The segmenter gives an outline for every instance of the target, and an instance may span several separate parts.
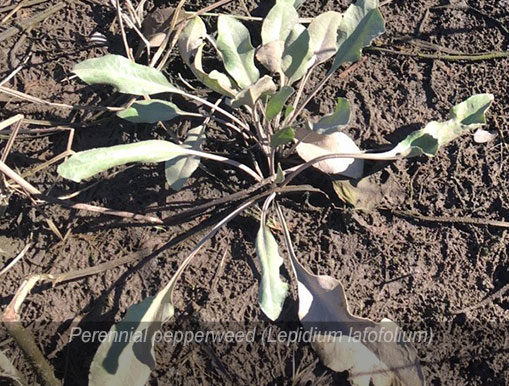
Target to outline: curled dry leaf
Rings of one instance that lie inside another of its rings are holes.
[[[142,31],[144,36],[147,37],[151,47],[159,47],[163,42],[168,32],[170,32],[172,22],[174,18],[175,8],[170,6],[156,9],[145,17],[142,24]],[[183,20],[189,14],[183,10],[180,10],[179,14],[176,20],[176,23]]]
[[[384,204],[391,206],[401,205],[404,201],[405,197],[404,192],[394,177],[390,176],[385,182],[381,183],[379,178],[376,177],[375,173],[357,180],[341,180],[337,179],[332,181],[334,191],[342,201],[353,206],[356,209],[368,212]]]
[[[485,129],[477,129],[475,133],[474,134],[474,141],[477,143],[485,143],[489,142],[493,140],[497,137],[497,133],[484,130]]]
[[[350,137],[344,133],[338,132],[328,135],[321,135],[307,129],[301,128],[296,130],[296,139],[301,141],[296,148],[297,153],[304,161],[308,162],[318,157],[333,154],[345,154],[360,153],[361,151]],[[328,174],[341,174],[353,178],[358,178],[362,176],[364,164],[363,160],[350,158],[332,158],[317,163],[312,166]]]

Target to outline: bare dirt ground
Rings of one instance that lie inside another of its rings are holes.
[[[453,142],[432,159],[403,160],[390,164],[372,176],[387,191],[381,207],[368,213],[353,210],[337,200],[331,182],[315,170],[304,173],[296,183],[309,183],[323,190],[332,200],[320,195],[291,195],[283,200],[298,257],[311,271],[342,279],[353,313],[379,321],[386,317],[412,330],[434,330],[433,343],[417,345],[429,385],[505,385],[509,376],[509,303],[506,290],[472,310],[456,312],[481,302],[509,284],[508,233],[504,228],[403,217],[396,212],[412,212],[431,217],[460,216],[509,221],[508,150],[505,137],[509,131],[509,58],[459,62],[367,52],[360,67],[345,79],[333,78],[309,107],[311,114],[330,113],[336,96],[347,96],[355,110],[349,132],[361,148],[388,145],[431,120],[445,118],[450,107],[475,93],[488,92],[495,94],[495,102],[488,114],[488,128],[499,136],[488,144],[476,144],[468,134]],[[20,263],[0,279],[0,304],[3,310],[26,276],[37,273],[65,272],[88,267],[139,252],[140,262],[71,282],[36,287],[22,308],[22,323],[34,332],[36,341],[65,385],[87,385],[88,368],[98,344],[69,343],[71,323],[88,327],[98,321],[107,327],[120,318],[129,306],[153,294],[165,284],[213,219],[221,218],[225,209],[190,220],[158,227],[54,205],[35,205],[17,192],[9,198],[7,209],[0,219],[0,267],[4,266],[29,242],[33,243]],[[0,79],[4,79],[29,52],[31,56],[26,66],[4,86],[50,101],[72,104],[109,105],[113,94],[110,88],[86,86],[77,79],[66,80],[75,62],[109,53],[124,54],[114,11],[105,1],[75,0],[30,31],[0,41]],[[221,230],[197,257],[179,284],[176,316],[164,329],[204,328],[226,328],[232,323],[242,329],[269,325],[257,304],[259,269],[253,245],[258,225],[251,217],[240,217]],[[158,364],[149,384],[291,384],[348,385],[347,374],[335,373],[321,364],[309,344],[267,344],[245,342],[241,344],[195,345],[157,345]],[[409,36],[463,53],[508,51],[509,3],[502,1],[394,1],[382,6],[387,31],[377,43],[414,53],[421,49],[400,40]],[[181,192],[174,193],[165,186],[163,165],[138,165],[123,169],[75,197],[73,201],[167,217],[188,206],[240,189],[244,182],[236,174],[206,160]],[[0,119],[20,113],[32,119],[76,124],[73,151],[152,138],[168,138],[163,130],[150,125],[131,125],[113,117],[102,123],[90,112],[63,109],[23,102],[0,93]],[[6,162],[10,167],[22,173],[61,153],[67,147],[68,131],[49,135],[19,135]],[[76,184],[57,177],[55,164],[26,178],[41,191],[57,196],[73,192],[93,183]],[[0,348],[35,385],[35,377],[14,341],[1,331]],[[350,0],[306,1],[302,16],[313,16],[327,10],[345,10]],[[0,34],[10,27],[42,12],[57,2],[48,1],[22,9],[0,27]],[[209,149],[220,152],[231,151],[236,139],[213,127],[209,133]],[[272,324],[274,331],[290,330],[298,309],[294,290],[279,321]],[[189,75],[175,52],[166,71],[175,79],[178,72]],[[96,30],[108,37],[109,47],[92,46],[87,38]],[[65,238],[63,242],[46,222],[50,219]],[[9,12],[3,9],[14,2],[0,1],[0,18]],[[161,1],[148,2],[147,10],[168,3]],[[242,14],[236,1],[225,8]],[[129,33],[129,41],[136,47],[137,35]],[[290,282],[290,269],[287,265],[283,275]],[[156,254],[148,254],[162,245],[167,245]],[[199,9],[205,2],[187,8]],[[247,2],[252,11],[258,4]],[[263,14],[266,6],[253,12]]]

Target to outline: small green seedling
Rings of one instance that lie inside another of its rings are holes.
[[[166,179],[172,189],[179,190],[198,166],[200,157],[222,162],[243,171],[253,184],[241,205],[216,224],[182,263],[168,284],[155,295],[131,307],[122,321],[113,326],[110,333],[117,333],[136,325],[136,331],[151,336],[174,314],[172,295],[179,277],[203,245],[223,226],[239,214],[262,201],[259,232],[256,237],[256,250],[262,270],[259,286],[259,305],[270,320],[278,319],[288,292],[288,284],[279,276],[283,260],[276,240],[267,224],[268,213],[273,209],[283,228],[283,237],[298,285],[300,321],[308,330],[318,322],[333,326],[346,334],[353,329],[395,330],[399,327],[388,319],[378,323],[350,315],[342,284],[331,277],[313,275],[297,261],[282,210],[277,202],[278,197],[289,192],[309,190],[309,186],[290,185],[294,178],[308,168],[313,167],[324,173],[358,179],[363,177],[365,160],[392,160],[423,155],[434,156],[439,148],[462,134],[485,124],[485,113],[494,98],[489,94],[474,95],[451,109],[448,120],[431,122],[385,152],[360,150],[351,138],[341,131],[350,122],[350,105],[347,99],[338,97],[334,111],[325,116],[308,119],[302,114],[315,94],[338,69],[359,60],[363,49],[384,31],[384,22],[376,0],[359,0],[343,13],[332,11],[317,16],[306,26],[302,24],[296,8],[301,2],[278,0],[261,23],[261,45],[255,48],[247,27],[234,16],[224,15],[217,18],[217,39],[213,39],[202,19],[197,16],[188,19],[178,39],[180,55],[197,79],[209,90],[221,94],[227,104],[215,103],[176,87],[159,70],[131,62],[122,56],[110,55],[78,63],[73,71],[88,84],[110,84],[122,93],[134,95],[176,94],[195,100],[211,110],[206,120],[213,119],[235,131],[253,155],[253,165],[201,151],[206,129],[205,123],[189,131],[182,145],[160,139],[78,152],[59,166],[58,173],[64,177],[78,182],[114,167],[133,162],[166,162]],[[347,341],[338,337],[330,341],[312,344],[325,364],[335,371],[349,371],[351,382],[356,385],[391,384],[421,385],[425,383],[415,349],[410,343]],[[117,344],[105,340],[95,355],[90,374],[90,385],[145,385],[155,362],[152,340]],[[199,113],[184,111],[166,99],[137,100],[116,115],[134,123],[165,121],[180,117],[206,117]],[[309,95],[305,95],[305,86],[314,70],[331,62],[325,77]],[[207,45],[211,45],[224,71],[204,69],[203,56]],[[303,160],[302,164],[284,169],[285,159],[295,151]]]

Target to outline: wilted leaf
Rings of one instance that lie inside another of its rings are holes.
[[[360,59],[362,48],[369,46],[374,38],[382,34],[385,30],[383,17],[378,9],[378,0],[358,0],[355,4],[350,5],[344,14],[339,26],[338,33],[338,50],[331,68],[328,72],[334,72],[343,64],[349,62],[355,62]]]
[[[282,59],[284,48],[284,42],[278,40],[274,40],[262,46],[257,50],[256,55],[257,60],[268,70],[272,73],[278,73],[282,71],[281,67],[282,63]]]
[[[321,135],[309,130],[300,128],[296,132],[296,139],[301,140],[296,149],[298,154],[303,160],[307,162],[324,155],[337,154],[344,154],[361,153],[356,144],[346,134],[339,132],[334,133],[330,135]],[[313,166],[325,173],[330,174],[341,174],[353,178],[358,178],[362,176],[364,163],[362,159],[344,158],[333,158],[315,163]]]
[[[394,177],[390,177],[382,182],[376,178],[375,173],[357,180],[333,180],[333,189],[340,199],[346,203],[351,205],[356,209],[368,212],[381,205],[388,206],[397,206],[404,203],[405,195],[401,187]]]
[[[99,347],[92,361],[89,376],[89,386],[141,386],[145,385],[155,364],[154,349],[153,344],[154,336],[164,322],[173,316],[174,309],[171,303],[171,294],[174,284],[173,280],[154,296],[148,297],[140,303],[131,306],[122,320],[118,323],[112,326],[107,335],[113,338],[104,340]]]
[[[197,50],[193,66],[191,66],[191,69],[198,79],[210,89],[219,93],[230,97],[234,97],[237,93],[234,89],[235,87],[232,80],[225,74],[215,70],[212,71],[208,74],[203,70],[202,65],[202,53],[204,45],[203,43]]]
[[[332,182],[334,191],[342,201],[352,206],[356,209],[362,210],[368,212],[373,210],[382,199],[382,195],[379,187],[369,182],[368,178],[364,178],[355,183],[350,180],[336,180]]]
[[[245,105],[254,108],[255,103],[261,98],[274,93],[277,88],[271,77],[266,75],[261,78],[254,84],[238,93],[231,105],[235,108]]]
[[[182,58],[187,65],[190,66],[194,63],[192,59],[196,54],[196,52],[201,45],[202,45],[203,41],[207,34],[206,26],[200,17],[196,16],[189,20],[179,36],[178,41],[179,51]]]
[[[295,139],[295,133],[293,128],[289,127],[287,127],[275,132],[272,136],[271,139],[270,143],[271,147],[275,147],[284,145],[291,142]]]
[[[184,155],[186,154],[186,149],[167,141],[157,140],[148,140],[137,143],[92,149],[80,152],[74,154],[64,162],[58,166],[57,172],[63,177],[78,182],[111,168],[133,162],[160,162]]]
[[[330,11],[319,15],[311,22],[308,28],[310,39],[310,45],[312,52],[315,57],[314,64],[320,64],[335,55],[338,47],[338,41],[337,37],[338,33],[338,28],[343,16],[340,12]]]
[[[306,72],[312,63],[309,62],[313,54],[310,45],[310,36],[308,30],[300,24],[296,24],[285,42],[285,48],[283,54],[282,64],[281,66],[286,78],[286,84],[290,85],[300,79]]]
[[[261,281],[259,291],[259,301],[262,311],[272,320],[276,320],[280,313],[287,294],[288,284],[282,281],[280,275],[279,271],[284,261],[279,254],[277,242],[267,226],[261,223],[256,239],[256,251],[262,268],[261,277]]]
[[[241,89],[247,88],[259,79],[259,72],[254,63],[255,50],[252,45],[248,29],[242,23],[232,16],[226,15],[221,15],[218,19],[218,28],[217,49],[221,52],[225,67],[227,71],[234,79]]]
[[[272,8],[264,19],[261,32],[262,44],[265,45],[270,42],[277,40],[285,42],[295,26],[298,22],[299,18],[298,14],[293,6],[285,2],[278,1]]]
[[[214,70],[209,74],[204,71],[202,65],[202,52],[205,44],[203,41],[207,34],[206,27],[201,18],[197,16],[190,20],[179,36],[178,42],[180,54],[184,61],[199,80],[210,89],[221,94],[231,97],[235,96],[234,85],[228,76],[216,70]]]
[[[295,90],[290,86],[284,86],[270,98],[267,104],[265,117],[268,121],[276,117],[282,110],[289,97],[293,94]]]
[[[172,190],[179,191],[183,187],[187,180],[199,166],[200,162],[200,158],[196,156],[181,156],[179,157],[173,158],[165,162],[165,172],[166,180]],[[182,147],[196,150],[200,150],[203,143],[206,137],[205,134],[205,126],[201,125],[188,131],[186,139],[182,145]]]
[[[341,128],[345,127],[348,123],[350,118],[350,106],[347,98],[337,98],[337,104],[333,113],[322,117],[319,121],[315,123],[309,122],[309,126],[311,130],[318,134],[327,135],[332,134],[336,132]]]
[[[343,286],[338,280],[326,275],[315,275],[306,270],[297,259],[291,243],[291,239],[280,208],[277,209],[284,231],[291,262],[298,282],[299,309],[298,316],[306,330],[316,334],[316,339],[312,339],[312,345],[325,365],[336,372],[349,371],[349,382],[357,386],[385,386],[396,385],[417,386],[425,384],[424,375],[420,366],[415,347],[398,337],[397,333],[403,333],[396,324],[386,319],[377,324],[371,320],[357,317],[350,313]],[[383,335],[383,339],[371,339],[372,334],[379,336]]]
[[[119,92],[136,95],[148,95],[166,92],[180,92],[165,77],[161,72],[154,68],[134,63],[122,56],[118,55],[107,55],[99,58],[89,59],[79,63],[73,68],[73,72],[81,79],[89,84],[107,84],[116,88]]]
[[[168,121],[182,115],[186,115],[187,113],[181,110],[174,104],[170,102],[162,100],[152,99],[153,100],[139,101],[135,102],[125,110],[119,111],[116,115],[121,118],[134,123],[154,123],[160,121]]]
[[[407,157],[418,156],[424,154],[430,156],[434,156],[437,152],[439,147],[444,145],[466,132],[483,125],[486,121],[485,112],[490,106],[494,98],[492,94],[478,94],[469,98],[465,101],[453,107],[449,114],[451,118],[449,121],[441,122],[433,121],[428,123],[423,129],[415,131],[409,135],[392,150],[383,154],[394,155],[403,155]]]
[[[299,318],[307,330],[316,325],[324,338],[311,343],[324,365],[337,372],[348,371],[350,375],[349,380],[353,385],[405,385],[412,386],[425,385],[425,378],[419,363],[416,349],[412,344],[393,338],[404,332],[396,324],[386,318],[380,323],[376,323],[370,320],[353,316],[349,311],[347,301],[343,287],[339,281],[331,277],[323,275],[314,275],[308,272],[301,267],[296,266],[299,297]],[[392,341],[388,339],[371,341],[361,337],[374,335],[378,336],[383,334],[393,337]],[[340,333],[331,338],[331,333]]]

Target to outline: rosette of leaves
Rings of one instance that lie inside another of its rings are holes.
[[[120,343],[105,341],[95,355],[90,372],[90,385],[142,385],[146,383],[155,364],[152,336],[174,313],[172,296],[179,277],[202,246],[229,220],[262,201],[259,229],[256,238],[256,251],[260,264],[259,305],[270,320],[278,319],[288,292],[288,285],[279,274],[283,261],[277,240],[267,224],[267,216],[274,211],[285,229],[283,236],[298,285],[299,317],[306,328],[320,322],[339,331],[397,329],[396,323],[385,320],[379,323],[350,314],[341,282],[327,276],[316,276],[300,264],[285,225],[284,215],[277,202],[279,196],[289,191],[306,190],[309,186],[291,186],[294,177],[311,166],[327,174],[358,178],[363,176],[363,159],[388,160],[421,155],[434,156],[439,148],[460,135],[486,123],[485,114],[494,97],[489,94],[475,95],[452,108],[448,121],[432,121],[386,152],[361,151],[354,141],[342,131],[350,122],[350,105],[347,99],[338,97],[333,111],[325,116],[307,119],[302,116],[308,101],[303,95],[306,82],[318,66],[328,66],[328,77],[343,66],[358,61],[364,48],[384,31],[384,22],[376,0],[359,0],[343,13],[332,11],[317,16],[305,27],[301,22],[296,8],[302,1],[278,0],[265,17],[260,29],[260,47],[254,47],[248,28],[233,16],[223,15],[217,18],[217,39],[213,38],[200,16],[188,17],[177,43],[183,60],[206,90],[228,99],[229,103],[221,105],[185,91],[169,82],[162,72],[115,55],[87,60],[75,66],[74,71],[79,78],[90,84],[109,84],[122,93],[148,96],[177,94],[197,101],[210,110],[209,114],[183,111],[166,98],[138,100],[116,114],[121,118],[136,123],[151,123],[189,116],[204,119],[204,123],[189,131],[182,144],[160,140],[152,140],[84,151],[73,155],[58,167],[58,173],[64,177],[79,182],[112,168],[134,162],[166,162],[166,180],[174,190],[181,189],[204,157],[242,170],[254,182],[244,201],[211,229],[180,266],[168,284],[155,295],[131,307],[123,319],[110,329],[113,334],[129,329],[149,338],[142,341]],[[325,364],[335,371],[349,371],[351,382],[356,385],[423,385],[424,380],[415,349],[410,343],[384,343],[368,344],[364,342],[335,340],[326,344],[316,343],[314,347]],[[229,158],[201,151],[209,118],[217,120],[241,136],[247,151],[259,153],[251,158],[266,161],[252,167]],[[304,160],[300,165],[283,169],[285,154],[280,151],[289,145]],[[219,66],[210,71],[205,68],[203,57],[207,44],[215,51]]]

